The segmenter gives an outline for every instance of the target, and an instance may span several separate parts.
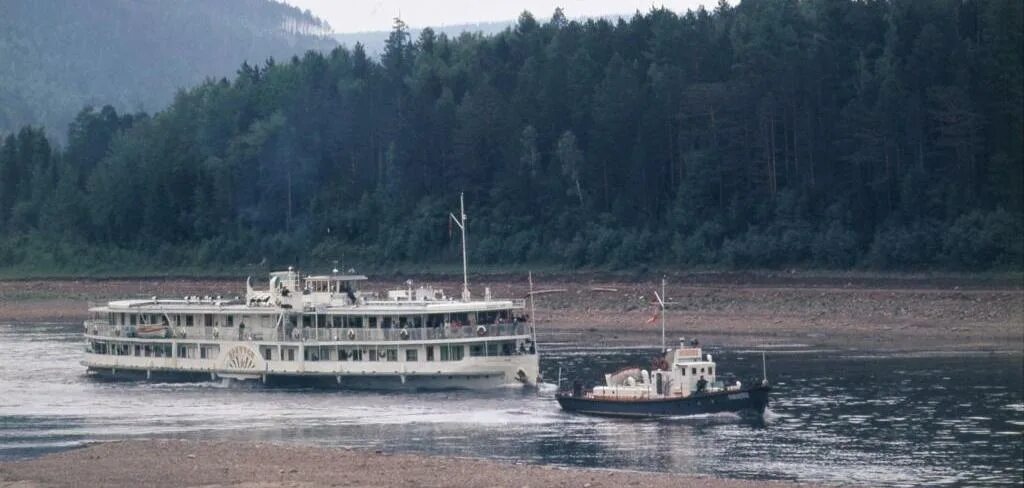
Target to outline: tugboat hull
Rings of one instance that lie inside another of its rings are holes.
[[[621,417],[651,417],[680,416],[729,412],[761,415],[767,406],[770,387],[766,385],[739,390],[708,393],[700,393],[680,398],[637,400],[622,400],[598,399],[559,393],[556,398],[562,408],[567,411],[595,415]]]

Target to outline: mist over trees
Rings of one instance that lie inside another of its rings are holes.
[[[21,125],[47,126],[52,135],[61,136],[76,113],[86,105],[111,105],[120,111],[157,110],[166,107],[179,87],[196,85],[208,77],[231,75],[244,59],[284,58],[311,49],[328,51],[337,45],[328,35],[330,27],[321,20],[292,6],[268,0],[166,0],[5,0],[0,3],[0,137],[18,130]]]
[[[680,15],[659,9],[621,21],[568,21],[559,10],[544,24],[525,12],[513,27],[493,37],[465,34],[453,39],[426,28],[415,40],[398,21],[378,63],[359,46],[240,67],[233,79],[210,80],[177,95],[170,107],[152,116],[86,108],[72,123],[66,147],[57,150],[40,129],[26,127],[0,145],[0,264],[73,269],[91,262],[148,263],[166,267],[267,262],[278,264],[324,264],[344,256],[348,264],[457,262],[458,247],[446,222],[461,190],[467,192],[471,262],[510,265],[529,263],[616,269],[677,266],[877,268],[884,269],[1021,269],[1024,202],[1022,3],[1014,0],[860,1],[753,0]]]

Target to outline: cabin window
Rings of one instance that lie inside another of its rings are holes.
[[[499,346],[497,343],[489,343],[487,346],[487,356],[498,356]]]
[[[174,323],[176,327],[180,327],[181,325],[181,316],[180,314],[176,314],[175,316],[174,314]]]
[[[387,361],[397,361],[398,356],[398,352],[397,349],[393,348],[389,348],[385,350],[385,357]]]
[[[682,376],[686,376],[686,367],[681,367],[681,374]]]
[[[131,325],[137,325],[137,318],[136,314],[129,314],[130,324]]]
[[[694,375],[698,374],[697,373],[697,369],[698,368],[695,367],[691,368],[691,373]]]
[[[469,346],[469,353],[471,357],[485,356],[486,352],[484,344],[474,344]]]
[[[708,369],[708,374],[713,374],[713,369],[714,368],[710,367]]]
[[[392,317],[388,316],[382,318],[381,324],[381,328],[392,328],[393,324],[396,320]]]
[[[375,317],[368,317],[367,322],[367,328],[377,328],[378,326],[378,318],[374,316]]]
[[[205,314],[204,317],[204,326],[207,327],[212,327],[214,324],[214,319],[212,314]]]
[[[321,314],[316,316],[316,321],[315,319],[314,325],[318,327],[329,327],[329,323],[328,318],[326,315]]]
[[[287,352],[287,356],[289,361],[294,361],[295,359],[295,349],[288,349]]]
[[[406,356],[405,360],[408,362],[414,362],[418,361],[418,350],[414,349],[407,349],[406,352]]]
[[[302,325],[304,328],[308,328],[313,326],[312,319],[312,317],[308,315],[303,315],[302,318]]]
[[[463,359],[464,350],[462,345],[442,345],[440,348],[440,361],[457,361]]]
[[[203,359],[212,358],[216,356],[218,350],[218,346],[199,346],[200,356]]]
[[[461,326],[470,325],[468,313],[452,313],[450,321],[452,326],[457,327]]]
[[[226,318],[226,327],[233,327],[234,325],[234,316],[232,315],[227,315]]]
[[[434,347],[432,346],[427,346],[426,349],[426,360],[429,361],[434,361]]]
[[[515,345],[512,343],[505,343],[501,345],[502,349],[501,355],[506,356],[510,356],[514,355],[515,351]]]
[[[304,359],[308,361],[319,361],[321,356],[320,352],[318,348],[306,348],[304,351]]]
[[[186,315],[186,324],[184,324],[188,327],[192,327],[194,324],[194,316],[192,315]]]
[[[355,349],[350,351],[349,356],[350,357],[352,361],[362,361],[363,359],[363,351],[359,349]]]
[[[350,316],[345,318],[345,327],[352,328],[362,328],[362,316]]]
[[[703,368],[700,368],[700,372],[703,373],[705,372],[705,368],[701,367]]]

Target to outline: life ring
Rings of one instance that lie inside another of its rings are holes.
[[[354,340],[356,336],[354,330],[349,330],[347,333],[347,338],[350,340]]]
[[[476,332],[478,336],[485,336],[487,333],[487,328],[483,325],[478,325],[476,328]]]
[[[403,327],[402,329],[401,327],[399,334],[401,338],[401,339],[405,340],[409,338],[409,333],[408,329]]]

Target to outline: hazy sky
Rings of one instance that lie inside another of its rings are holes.
[[[284,0],[289,4],[312,11],[316,15],[328,21],[336,33],[388,30],[392,27],[393,19],[400,16],[408,25],[415,27],[447,25],[516,19],[523,10],[529,10],[539,19],[549,17],[556,7],[561,6],[569,18],[615,14],[631,14],[637,10],[646,11],[653,6],[663,6],[678,12],[683,12],[703,4],[710,10],[717,4],[717,0],[522,0],[515,1],[499,0]]]

